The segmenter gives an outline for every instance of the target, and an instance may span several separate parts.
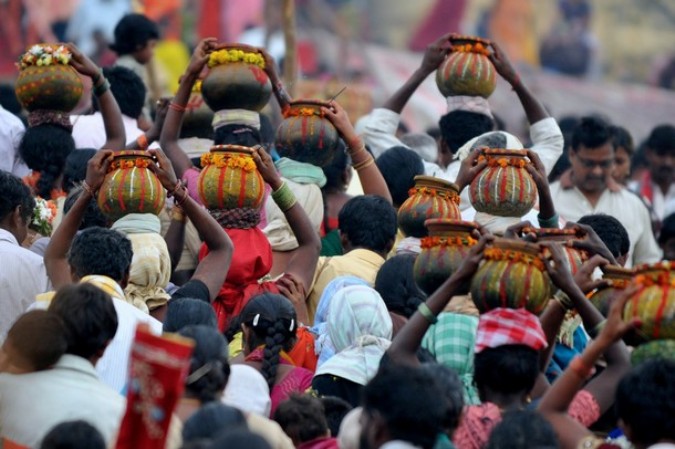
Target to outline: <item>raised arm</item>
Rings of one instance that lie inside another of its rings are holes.
[[[194,84],[198,79],[203,69],[216,42],[216,38],[209,38],[201,41],[194,51],[189,65],[185,73],[181,79],[178,90],[174,98],[169,107],[165,121],[160,134],[160,146],[172,162],[175,172],[180,179],[186,171],[193,166],[192,162],[179,145],[178,142],[184,112]]]
[[[538,219],[539,223],[542,228],[559,228],[559,218],[556,212],[550,190],[546,170],[541,160],[536,152],[532,150],[527,150],[528,158],[531,160],[531,164],[526,165],[526,169],[530,174],[534,180],[538,190],[539,206],[539,210]]]
[[[385,181],[372,156],[366,151],[365,146],[362,140],[356,133],[345,110],[337,102],[332,102],[332,108],[322,107],[322,111],[337,129],[347,146],[349,154],[352,160],[352,166],[356,171],[362,186],[364,194],[378,195],[384,198],[391,204],[392,198]]]
[[[68,44],[68,47],[72,54],[71,65],[80,73],[91,78],[94,92],[98,99],[103,120],[107,139],[102,149],[120,150],[124,148],[126,143],[126,136],[121,113],[117,103],[110,90],[110,86],[108,82],[103,76],[99,67],[79,50],[74,44]]]
[[[44,260],[47,272],[53,286],[57,290],[62,286],[72,283],[71,271],[67,259],[69,249],[82,221],[88,205],[90,201],[95,200],[94,194],[102,184],[113,154],[112,150],[100,150],[88,161],[87,170],[82,193],[73,206],[63,218],[61,223],[54,232],[44,254]]]
[[[262,54],[265,60],[265,72],[268,76],[272,85],[273,91],[274,94],[282,111],[283,111],[289,106],[292,99],[285,89],[280,77],[279,76],[275,60],[270,54],[263,50]]]
[[[158,140],[160,136],[166,117],[171,99],[165,98],[156,101],[155,119],[149,130],[132,142],[126,145],[125,149],[130,150],[140,150],[144,151],[148,149],[149,145]]]
[[[231,262],[233,251],[233,245],[229,237],[218,223],[210,215],[207,210],[197,203],[189,196],[186,188],[178,183],[174,170],[168,157],[159,148],[147,151],[153,155],[159,166],[151,165],[151,169],[156,173],[162,184],[168,192],[174,195],[176,203],[183,209],[186,215],[192,222],[210,251],[199,263],[191,279],[198,280],[204,283],[208,288],[211,300],[216,297],[225,279]]]

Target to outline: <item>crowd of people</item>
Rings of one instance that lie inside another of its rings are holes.
[[[85,99],[93,98],[91,110],[75,115],[31,113],[25,130],[22,119],[0,107],[0,302],[0,448],[123,448],[117,438],[129,415],[125,398],[138,387],[130,379],[138,328],[191,341],[194,346],[175,406],[152,418],[171,422],[161,438],[167,448],[287,449],[594,448],[602,446],[675,449],[675,362],[668,350],[633,368],[625,339],[642,323],[623,318],[623,308],[637,290],[631,287],[617,294],[605,316],[586,297],[606,283],[597,274],[606,265],[630,267],[675,259],[675,124],[658,124],[644,142],[636,146],[628,130],[597,115],[556,121],[527,87],[496,42],[489,45],[489,58],[497,73],[511,86],[529,120],[530,142],[523,142],[502,128],[483,97],[448,97],[448,111],[428,133],[400,134],[400,114],[418,87],[454,51],[450,34],[429,45],[419,69],[384,104],[353,124],[337,100],[325,103],[322,112],[342,138],[332,160],[324,168],[278,155],[272,122],[263,112],[222,110],[198,115],[187,106],[217,44],[212,38],[199,42],[172,98],[150,101],[154,74],[147,71],[159,33],[155,24],[139,14],[124,15],[115,30],[117,64],[102,69],[70,43],[71,64],[85,82]],[[561,245],[551,243],[542,262],[556,292],[538,317],[522,309],[497,308],[481,315],[467,294],[469,284],[495,238],[531,239],[530,227],[576,229],[583,237],[572,244],[591,255],[573,275]],[[434,292],[425,292],[415,283],[414,266],[421,240],[401,234],[396,214],[420,174],[440,178],[458,185],[462,220],[477,222],[476,244],[455,272]],[[473,209],[467,187],[487,164],[478,155],[485,148],[526,149],[538,195],[536,208],[524,216],[498,217]],[[262,208],[207,210],[198,185],[203,156],[214,145],[249,146],[256,169],[266,186]],[[154,160],[150,168],[168,194],[166,208],[158,215],[131,213],[112,221],[96,200],[117,150],[143,150]],[[264,69],[282,111],[291,103],[272,58],[263,51]],[[35,232],[46,199],[58,209],[50,231]]]

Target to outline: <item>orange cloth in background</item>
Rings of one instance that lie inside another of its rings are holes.
[[[296,331],[297,342],[289,353],[290,358],[294,361],[295,366],[305,368],[315,373],[317,367],[318,357],[315,352],[315,340],[314,336],[308,328],[302,327]]]
[[[497,0],[490,13],[489,31],[491,39],[495,40],[506,53],[513,63],[525,63],[539,67],[539,60],[533,4],[532,0]]]

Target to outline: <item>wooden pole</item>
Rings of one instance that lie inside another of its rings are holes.
[[[283,77],[287,91],[292,98],[294,96],[296,88],[296,81],[298,72],[297,67],[297,54],[296,31],[295,8],[295,0],[283,0],[283,14],[282,18],[285,46],[286,51],[284,59],[284,72]]]

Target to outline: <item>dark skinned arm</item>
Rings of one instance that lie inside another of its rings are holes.
[[[282,111],[283,111],[289,106],[292,99],[286,90],[280,78],[274,58],[265,51],[261,49],[261,53],[265,60],[265,72],[268,76],[272,85],[273,91],[274,94]]]
[[[531,164],[526,165],[526,169],[530,174],[534,180],[538,190],[539,206],[539,216],[543,219],[549,219],[555,216],[556,212],[550,190],[546,170],[541,160],[535,151],[527,150],[527,155],[531,162]]]
[[[144,134],[147,145],[143,146],[139,145],[138,139],[127,144],[125,148],[127,150],[147,150],[147,146],[158,140],[160,136],[168,110],[171,99],[163,98],[157,101],[155,119],[149,130]]]
[[[170,256],[172,273],[174,272],[180,260],[184,246],[185,241],[186,221],[174,219],[172,210],[171,215],[171,221],[168,229],[164,236],[168,251]]]

